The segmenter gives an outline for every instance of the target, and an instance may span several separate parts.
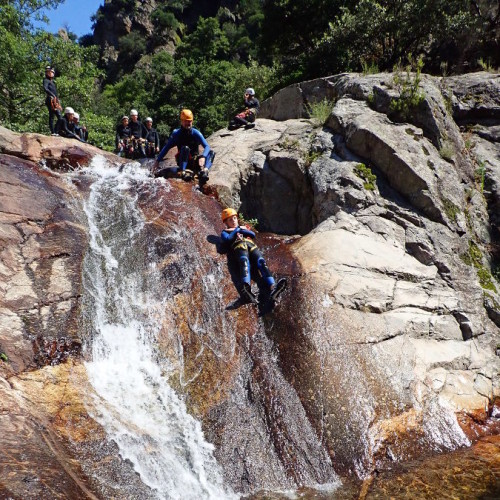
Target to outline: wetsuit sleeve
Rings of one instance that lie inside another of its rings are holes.
[[[196,136],[197,140],[204,148],[202,155],[203,157],[207,158],[209,153],[210,153],[211,149],[203,135],[197,129],[193,129],[193,133]]]
[[[162,161],[164,157],[171,148],[177,145],[178,130],[177,128],[171,135],[169,139],[158,155],[156,160],[158,161]]]
[[[231,231],[223,230],[221,234],[221,239],[223,243],[223,244],[227,245],[233,243],[238,233],[240,228],[235,228],[235,229]]]

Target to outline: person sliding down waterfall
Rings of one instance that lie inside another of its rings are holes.
[[[183,109],[180,114],[181,127],[174,130],[167,142],[158,155],[152,170],[153,175],[157,177],[179,177],[188,181],[193,179],[197,173],[200,187],[204,185],[208,180],[208,171],[212,164],[215,154],[211,149],[201,132],[192,126],[194,117],[192,112],[188,109]],[[177,167],[169,167],[159,170],[159,164],[170,149],[176,145],[178,150],[176,157]],[[200,145],[204,148],[202,153],[198,154]]]
[[[243,303],[259,303],[258,299],[251,290],[251,281],[252,271],[257,280],[259,288],[270,301],[274,302],[286,286],[286,279],[281,279],[276,283],[268,268],[265,260],[261,252],[254,241],[255,233],[246,226],[239,224],[237,212],[231,208],[227,208],[222,211],[221,218],[226,227],[221,234],[221,253],[228,253],[229,264],[237,268],[239,272],[236,280],[236,286]]]

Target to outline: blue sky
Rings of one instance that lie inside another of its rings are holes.
[[[55,9],[46,10],[45,13],[50,20],[50,25],[40,24],[36,25],[50,32],[55,33],[62,27],[69,26],[69,30],[80,37],[91,32],[92,23],[90,19],[93,14],[97,11],[98,7],[104,3],[104,0],[65,0],[65,2]]]

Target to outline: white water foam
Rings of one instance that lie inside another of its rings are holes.
[[[88,219],[90,242],[85,262],[84,279],[86,314],[91,339],[87,343],[87,352],[91,360],[85,364],[89,380],[95,390],[94,405],[96,409],[92,416],[102,425],[111,439],[117,443],[121,457],[130,461],[144,483],[152,489],[159,499],[232,499],[238,497],[223,483],[222,472],[213,455],[214,448],[204,438],[200,423],[189,414],[183,401],[169,385],[155,358],[154,346],[161,322],[157,315],[166,308],[156,287],[160,285],[159,275],[154,264],[147,264],[147,242],[144,235],[144,222],[136,204],[133,186],[141,182],[147,182],[145,173],[128,169],[121,173],[105,164],[105,159],[97,157],[85,174],[95,177],[84,209]]]

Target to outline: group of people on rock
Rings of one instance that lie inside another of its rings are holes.
[[[156,154],[160,151],[160,140],[158,132],[153,126],[153,121],[151,117],[147,117],[143,124],[138,118],[138,111],[133,108],[130,112],[130,118],[124,114],[116,130],[115,145],[118,156],[122,156],[144,158],[154,158]]]
[[[46,94],[45,103],[49,112],[49,128],[52,135],[57,135],[68,138],[73,138],[86,143],[88,139],[88,132],[86,127],[80,124],[80,119],[79,114],[75,112],[73,108],[68,106],[64,110],[64,114],[61,113],[62,109],[58,96],[57,87],[54,80],[55,70],[52,66],[45,67],[45,76],[43,80],[43,87]],[[56,117],[56,123],[53,122]]]

